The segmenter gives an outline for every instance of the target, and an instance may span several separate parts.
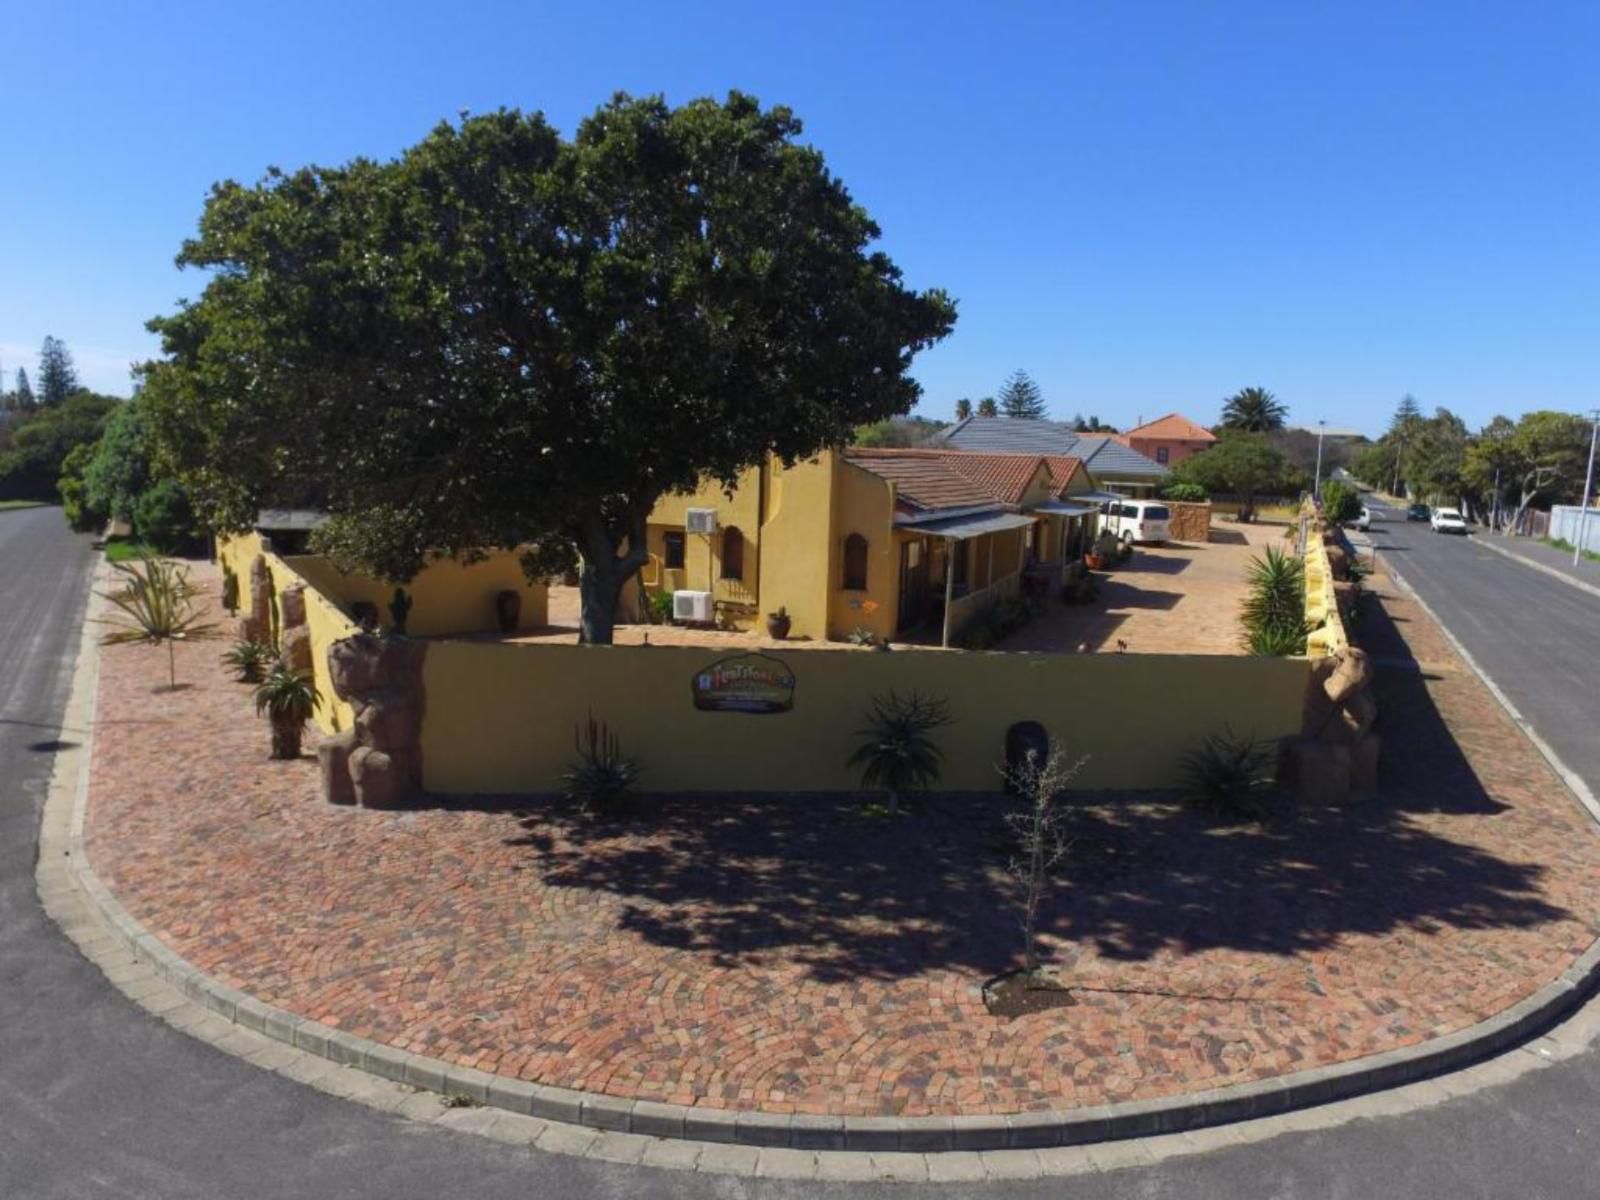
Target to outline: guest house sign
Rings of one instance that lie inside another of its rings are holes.
[[[792,671],[781,661],[764,655],[751,653],[723,659],[697,673],[691,682],[695,708],[706,711],[735,712],[760,714],[786,712],[792,708],[795,680]]]

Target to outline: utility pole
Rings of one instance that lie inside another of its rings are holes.
[[[1597,439],[1600,439],[1600,409],[1591,410],[1591,445],[1573,559],[1574,569],[1579,565],[1583,551],[1594,471]]]
[[[1326,424],[1325,420],[1318,420],[1318,429],[1317,452],[1313,497],[1316,501],[1320,501],[1320,477],[1323,449],[1323,437]]]

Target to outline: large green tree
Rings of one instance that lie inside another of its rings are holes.
[[[1588,456],[1590,427],[1580,416],[1543,409],[1525,414],[1515,423],[1498,416],[1476,436],[1466,450],[1461,475],[1464,485],[1481,499],[1487,515],[1501,514],[1503,528],[1517,528],[1525,511],[1537,501],[1580,503]]]
[[[107,417],[120,402],[116,398],[80,391],[70,395],[59,405],[38,408],[14,428],[9,449],[0,454],[0,499],[24,498],[52,502],[58,498],[57,484],[65,460],[76,446],[97,441]]]
[[[60,405],[70,396],[82,389],[71,354],[64,342],[52,336],[45,336],[41,347],[39,363],[39,404],[46,406]]]
[[[1252,386],[1241,389],[1224,401],[1221,416],[1221,427],[1245,432],[1256,433],[1269,432],[1283,428],[1287,412],[1286,406],[1276,399],[1273,393],[1264,388]]]
[[[1225,429],[1220,439],[1203,453],[1190,456],[1173,466],[1171,478],[1174,483],[1194,483],[1205,489],[1208,494],[1230,493],[1238,497],[1240,504],[1239,521],[1254,521],[1257,496],[1299,488],[1305,481],[1283,454],[1272,446],[1265,435]]]
[[[914,353],[948,334],[956,314],[944,292],[910,290],[889,257],[871,248],[880,230],[808,145],[792,112],[737,94],[671,108],[661,100],[615,96],[565,140],[539,116],[508,110],[442,125],[396,160],[270,173],[258,185],[218,184],[179,262],[212,273],[201,299],[153,322],[166,354],[143,373],[153,427],[208,522],[225,530],[245,526],[261,503],[314,499],[333,515],[320,542],[343,560],[394,580],[410,579],[433,552],[462,553],[534,542],[542,549],[531,569],[574,554],[581,564],[583,639],[610,642],[618,594],[646,558],[645,519],[660,498],[709,476],[728,484],[770,452],[789,462],[848,442],[856,427],[909,411],[921,391],[907,371]]]
[[[152,480],[149,437],[142,399],[135,398],[119,405],[108,418],[103,432],[83,467],[83,503],[87,512],[131,522],[137,502]]]
[[[1019,368],[1003,384],[997,394],[998,406],[1001,414],[1008,418],[1039,419],[1045,417],[1046,407],[1042,392],[1038,385],[1025,370]]]

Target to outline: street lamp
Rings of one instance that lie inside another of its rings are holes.
[[[1600,438],[1600,409],[1591,410],[1591,445],[1589,457],[1573,560],[1574,568],[1578,567],[1584,547],[1591,490],[1593,481],[1597,438]]]
[[[1318,427],[1317,451],[1313,498],[1320,502],[1320,476],[1323,447],[1323,438],[1326,424],[1325,420],[1318,420]]]

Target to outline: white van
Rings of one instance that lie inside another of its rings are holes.
[[[1103,504],[1101,528],[1110,532],[1125,544],[1139,543],[1165,543],[1169,538],[1170,511],[1164,503],[1159,501],[1130,499]]]

